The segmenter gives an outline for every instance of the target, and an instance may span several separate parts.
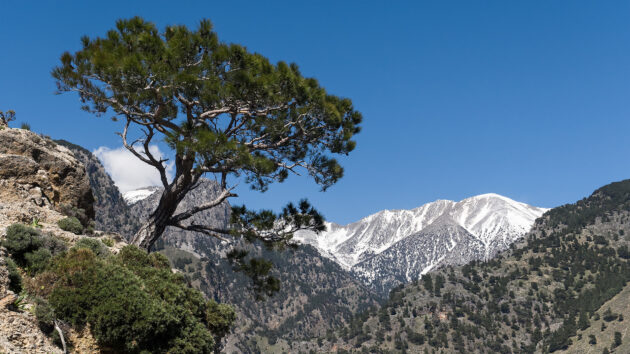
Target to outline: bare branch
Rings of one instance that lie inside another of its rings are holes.
[[[168,181],[165,168],[163,163],[167,161],[166,159],[161,159],[158,161],[153,155],[150,151],[150,147],[149,145],[154,135],[154,131],[152,127],[148,127],[148,132],[145,132],[147,137],[144,141],[143,145],[146,157],[151,161],[151,165],[153,165],[159,172],[162,184],[165,188],[168,187]]]
[[[213,118],[221,114],[228,113],[241,114],[245,115],[250,116],[264,115],[270,112],[282,109],[288,108],[289,104],[283,104],[258,110],[254,110],[247,108],[243,108],[225,107],[207,111],[204,112],[199,115],[199,119],[204,119]]]
[[[165,188],[168,186],[168,182],[165,168],[163,162],[168,161],[164,159],[157,160],[150,151],[150,142],[154,135],[154,131],[149,125],[147,130],[142,130],[146,137],[143,140],[139,139],[129,144],[127,139],[128,129],[132,120],[128,119],[122,134],[118,132],[118,134],[122,139],[123,146],[139,159],[144,162],[155,167],[159,171],[162,183]],[[143,141],[144,155],[138,152],[134,147],[135,143]]]
[[[206,210],[213,208],[219,205],[223,202],[228,198],[233,197],[237,197],[238,195],[231,192],[235,187],[234,187],[221,191],[223,192],[212,201],[207,203],[202,204],[179,214],[175,215],[170,218],[169,222],[176,224],[191,217],[195,214],[200,212]]]

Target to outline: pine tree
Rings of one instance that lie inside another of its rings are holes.
[[[77,92],[85,110],[98,115],[113,114],[113,120],[123,120],[120,134],[123,145],[139,159],[158,170],[164,189],[157,208],[133,238],[132,243],[149,251],[168,226],[206,234],[222,240],[236,236],[252,241],[258,239],[270,246],[287,244],[296,230],[307,229],[320,231],[324,229],[322,216],[304,200],[297,207],[290,203],[279,216],[268,211],[254,212],[240,206],[233,209],[231,228],[223,229],[189,223],[193,215],[213,208],[236,196],[233,182],[240,177],[253,189],[265,191],[271,183],[284,181],[289,175],[305,170],[324,191],[343,177],[343,169],[333,156],[349,154],[354,148],[353,135],[359,132],[361,114],[354,109],[351,100],[331,95],[312,78],[303,77],[296,65],[283,62],[273,64],[262,55],[250,52],[241,45],[221,43],[208,20],[202,20],[195,31],[183,26],[169,26],[161,33],[153,23],[137,17],[120,21],[103,37],[82,37],[82,49],[74,53],[65,52],[61,57],[61,64],[51,72],[57,82],[58,92]],[[181,201],[197,184],[202,176],[214,176],[223,190],[214,200],[182,211],[175,211]],[[152,153],[150,146],[158,140],[166,141],[172,151],[175,171],[172,181],[167,177],[166,160]],[[251,264],[244,261],[245,253],[236,252],[229,255],[243,270],[255,273],[261,264]]]

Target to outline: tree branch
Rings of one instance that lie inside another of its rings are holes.
[[[207,203],[202,204],[179,214],[175,215],[169,219],[169,223],[177,224],[191,217],[195,214],[215,207],[222,203],[228,198],[233,197],[237,197],[238,195],[231,192],[235,187],[234,187],[221,191],[223,192],[212,201]]]

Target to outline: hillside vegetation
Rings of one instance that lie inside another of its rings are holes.
[[[476,262],[460,267],[447,267],[425,276],[419,281],[392,291],[388,302],[378,310],[367,312],[355,318],[353,322],[321,343],[320,350],[343,350],[377,352],[450,352],[537,353],[564,350],[580,352],[590,345],[613,352],[625,347],[627,341],[625,328],[628,315],[625,304],[615,298],[626,286],[630,278],[630,179],[602,187],[583,200],[551,210],[538,219],[532,231],[523,241],[513,246],[511,250],[488,262]],[[588,344],[588,335],[593,335],[597,344]],[[611,312],[604,314],[607,307],[611,307]]]
[[[125,246],[114,255],[99,239],[84,237],[72,245],[52,234],[42,235],[39,230],[25,225],[13,224],[7,228],[6,237],[0,244],[9,252],[10,289],[15,292],[23,292],[26,297],[21,300],[35,303],[34,311],[41,329],[61,343],[61,339],[53,329],[62,325],[64,333],[70,330],[80,332],[87,327],[102,351],[137,353],[149,352],[212,353],[235,319],[232,307],[205,300],[200,292],[188,286],[181,275],[174,274],[167,258],[157,253],[148,254],[134,246]]]
[[[215,254],[200,259],[187,252],[169,247],[161,250],[190,281],[193,286],[203,291],[208,297],[233,304],[237,312],[237,319],[230,347],[247,353],[266,352],[282,352],[281,348],[290,348],[292,343],[311,338],[324,337],[328,331],[346,324],[356,313],[360,313],[377,304],[378,298],[366,288],[353,279],[335,263],[318,255],[316,250],[310,246],[302,246],[295,250],[287,250],[283,252],[270,251],[260,247],[251,247],[250,251],[257,256],[262,256],[274,263],[274,274],[281,282],[280,291],[269,298],[257,299],[252,288],[252,281],[244,274],[235,271],[229,263],[223,261]]]

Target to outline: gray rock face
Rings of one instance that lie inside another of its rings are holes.
[[[72,152],[50,140],[27,130],[5,128],[0,131],[0,196],[2,200],[15,205],[23,205],[23,220],[19,216],[11,217],[17,220],[30,222],[32,217],[40,217],[41,213],[30,210],[32,206],[41,207],[47,207],[59,211],[65,206],[83,209],[88,217],[94,218],[93,196],[83,164],[73,157]]]

